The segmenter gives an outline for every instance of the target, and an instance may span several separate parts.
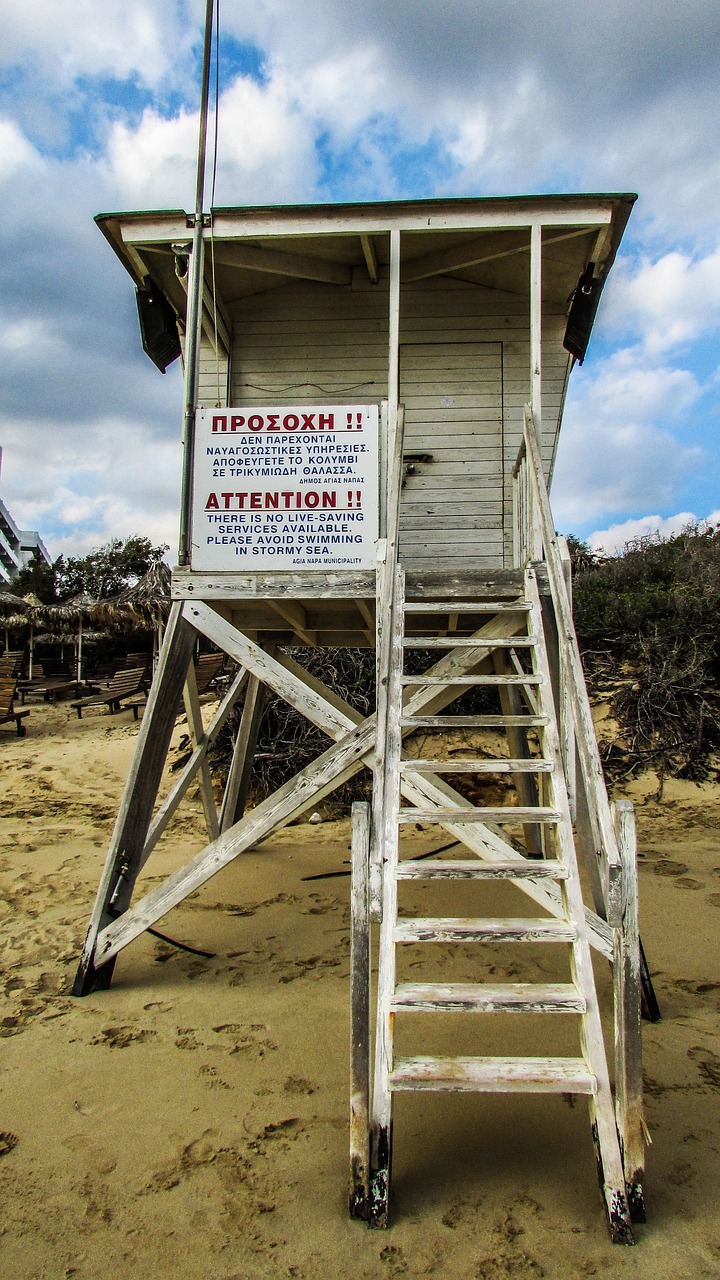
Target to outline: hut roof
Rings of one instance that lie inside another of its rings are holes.
[[[167,617],[170,606],[171,573],[167,565],[161,561],[153,565],[139,581],[111,598],[96,602],[93,606],[91,615],[93,620],[105,626],[132,628],[146,628],[156,626],[159,616]]]
[[[0,617],[7,618],[16,617],[19,615],[26,614],[29,606],[26,600],[8,591],[0,591]]]

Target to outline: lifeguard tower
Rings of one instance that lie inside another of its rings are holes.
[[[145,348],[161,368],[175,356],[193,324],[202,335],[197,359],[186,361],[186,431],[180,566],[173,570],[172,612],[94,909],[75,989],[78,995],[108,985],[120,951],[223,867],[366,767],[374,773],[372,812],[358,804],[353,813],[353,988],[351,1212],[381,1227],[388,1222],[393,1095],[398,1089],[587,1095],[605,1209],[614,1241],[632,1243],[631,1219],[642,1219],[644,1142],[640,1049],[640,969],[632,808],[608,802],[572,620],[568,555],[555,531],[548,497],[568,376],[585,351],[598,300],[635,197],[626,195],[568,195],[216,210],[199,220],[180,211],[103,215],[98,224],[137,285]],[[333,740],[331,747],[272,796],[245,812],[247,782],[264,689],[284,698]],[[366,721],[306,670],[291,649],[312,646],[376,646],[377,710]],[[193,780],[203,796],[209,842],[183,868],[134,901],[135,881]],[[234,657],[241,669],[207,729],[202,729],[191,654],[199,635]],[[241,694],[245,700],[232,765],[219,812],[211,791],[206,751]],[[155,808],[174,720],[183,695],[193,741],[193,755],[167,797]],[[613,966],[615,1060],[611,1087],[590,949]],[[435,827],[457,847],[429,859],[406,857],[400,836],[407,823]],[[372,923],[378,971],[375,1035],[368,1033]],[[486,959],[494,946],[516,957],[500,982]],[[436,974],[439,954],[461,957],[461,979]],[[559,1014],[575,1048],[548,1053]],[[511,1046],[495,1051],[495,1026],[511,1023]],[[196,301],[186,318],[188,282],[194,280]],[[369,1086],[369,1044],[374,1044],[374,1085]],[[510,894],[523,908],[496,908]]]

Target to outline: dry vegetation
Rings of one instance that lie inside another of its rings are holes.
[[[649,767],[663,774],[699,781],[718,775],[716,754],[720,745],[720,638],[717,631],[720,612],[720,529],[692,527],[668,541],[652,536],[628,545],[621,557],[595,558],[580,544],[573,542],[575,620],[591,697],[609,702],[620,735],[605,747],[605,765],[612,774],[626,776]]]

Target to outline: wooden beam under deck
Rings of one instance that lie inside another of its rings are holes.
[[[173,570],[173,597],[178,600],[202,600],[210,602],[234,625],[257,642],[272,641],[276,643],[325,647],[365,647],[374,645],[375,572],[228,574],[195,573],[185,569]],[[496,570],[481,577],[474,571],[449,569],[411,572],[406,576],[408,601],[418,601],[478,599],[496,600],[501,603],[516,600],[522,589],[522,579],[517,570]],[[411,631],[418,634],[473,633],[473,620],[463,615],[462,626],[449,609],[442,617],[434,611],[414,617]]]
[[[321,257],[264,248],[238,241],[229,242],[213,238],[215,264],[225,266],[249,269],[276,275],[345,286],[351,285],[352,266],[325,260]]]

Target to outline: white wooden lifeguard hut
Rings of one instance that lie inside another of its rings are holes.
[[[305,811],[364,766],[374,771],[373,809],[356,805],[353,816],[353,991],[351,1212],[387,1225],[393,1094],[400,1089],[587,1095],[605,1209],[614,1240],[632,1242],[631,1218],[642,1219],[644,1147],[640,1063],[640,969],[632,809],[608,802],[572,620],[567,555],[555,531],[548,497],[568,378],[574,360],[582,361],[601,291],[635,197],[627,195],[565,195],[216,210],[198,220],[180,211],[103,215],[97,222],[137,286],[145,348],[162,369],[195,329],[199,355],[186,360],[185,455],[180,562],[173,572],[172,612],[96,901],[75,989],[78,994],[109,985],[119,951],[232,860]],[[328,734],[334,744],[274,795],[244,812],[262,692],[277,693]],[[294,646],[377,646],[377,713],[365,720],[304,669]],[[182,869],[134,901],[135,880],[194,778],[203,795],[209,842]],[[241,669],[206,731],[199,712],[191,652],[200,635],[237,659]],[[206,750],[242,693],[244,706],[230,774],[219,813],[210,786]],[[174,720],[183,694],[194,745],[192,757],[167,798],[155,808]],[[613,965],[615,1061],[611,1088],[590,949]],[[447,831],[460,850],[424,860],[406,856],[398,833],[416,822]],[[529,1026],[525,1052],[488,1052],[489,1028],[512,1014]],[[514,946],[523,980],[488,977],[487,945]],[[374,1037],[368,1034],[370,920],[380,921],[376,945],[379,973]],[[559,1013],[576,1029],[574,1052],[550,1055],[545,1031]],[[433,965],[442,948],[462,957],[463,979],[437,981]],[[524,905],[524,912],[492,912],[492,883]],[[439,888],[443,905],[455,888],[457,906],[420,909]],[[453,1030],[461,1027],[472,1052],[452,1053]],[[401,975],[407,954],[415,956],[412,982]],[[374,1042],[374,1085],[369,1087],[369,1042]],[[453,756],[440,749],[446,733],[453,734]],[[399,1050],[413,1037],[420,1051]]]

